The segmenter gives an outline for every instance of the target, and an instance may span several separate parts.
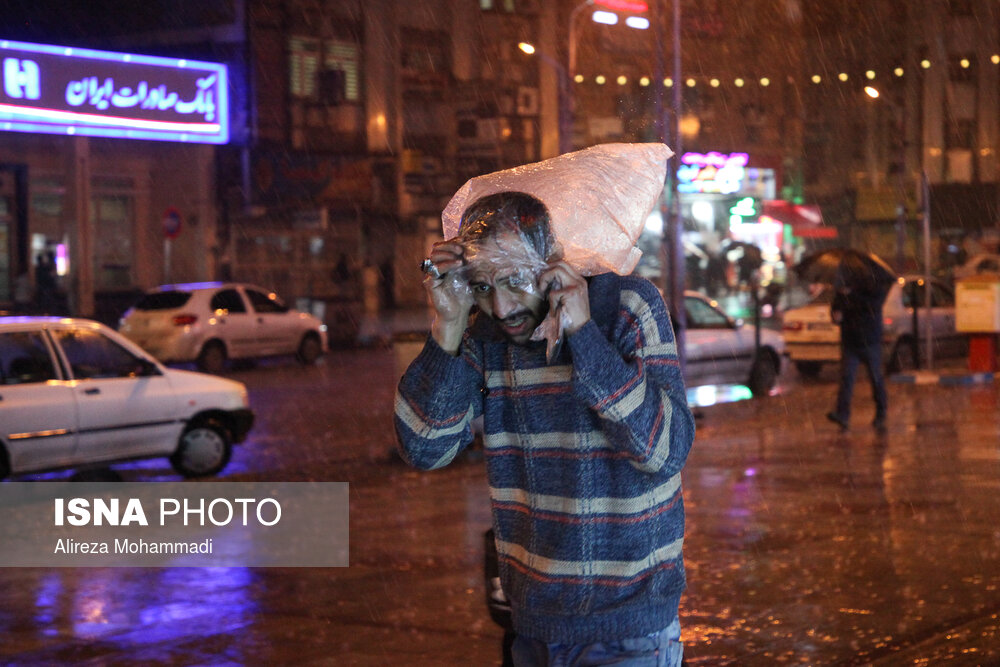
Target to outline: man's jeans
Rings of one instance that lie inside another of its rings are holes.
[[[837,397],[836,414],[845,423],[850,420],[852,393],[859,364],[863,362],[867,368],[872,387],[873,398],[876,405],[875,422],[881,422],[885,420],[887,408],[887,397],[882,366],[882,353],[880,343],[876,342],[865,346],[841,345],[841,370],[840,383]]]
[[[676,619],[666,628],[649,636],[588,644],[550,644],[520,635],[515,638],[512,649],[513,660],[515,667],[595,667],[601,665],[615,665],[621,667],[681,667],[683,647],[680,637],[680,619]]]

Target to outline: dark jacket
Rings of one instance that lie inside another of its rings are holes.
[[[887,293],[882,290],[871,291],[857,290],[846,291],[838,290],[831,305],[831,317],[841,325],[841,344],[856,347],[863,347],[881,342],[883,326],[882,306]]]

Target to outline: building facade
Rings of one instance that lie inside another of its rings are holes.
[[[133,292],[167,280],[238,279],[263,284],[348,332],[367,311],[425,303],[416,266],[440,233],[440,211],[466,178],[603,142],[664,140],[679,152],[677,164],[700,179],[723,164],[740,165],[744,174],[737,191],[692,190],[669,200],[645,241],[648,257],[659,258],[665,216],[680,208],[686,246],[713,253],[727,239],[764,245],[776,263],[823,243],[859,244],[910,265],[919,257],[920,174],[928,174],[935,231],[947,239],[992,242],[996,221],[998,32],[996,10],[982,3],[942,0],[825,3],[818,0],[681,1],[679,30],[674,31],[674,3],[614,2],[616,23],[596,23],[592,14],[609,8],[576,0],[283,0],[187,0],[125,13],[110,0],[98,0],[90,13],[39,0],[30,21],[11,21],[9,38],[224,63],[229,71],[229,142],[214,146],[126,139],[0,133],[0,188],[7,278],[0,297],[13,303],[17,278],[28,274],[37,252],[64,244],[69,268],[61,278],[77,313],[92,314],[113,294]],[[173,210],[183,222],[181,232],[165,244],[164,223]],[[880,98],[866,96],[865,86],[880,88]],[[517,46],[532,43],[534,56]],[[99,17],[116,14],[113,26]]]

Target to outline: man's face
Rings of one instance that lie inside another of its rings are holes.
[[[493,318],[508,339],[517,344],[527,343],[535,329],[544,317],[549,304],[538,288],[537,277],[544,264],[538,254],[526,244],[518,234],[511,232],[484,241],[477,245],[468,265],[468,280],[475,302],[483,313]]]

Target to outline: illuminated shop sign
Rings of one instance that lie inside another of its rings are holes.
[[[759,214],[756,201],[751,197],[743,197],[736,202],[729,210],[730,216],[730,224],[734,225],[742,224],[748,220],[754,221],[758,218]]]
[[[228,90],[227,68],[224,64],[0,40],[0,130],[219,144],[229,141]]]
[[[746,172],[749,156],[745,153],[722,154],[717,152],[710,152],[706,154],[687,152],[681,158],[681,166],[677,169],[678,183],[678,192],[683,193],[699,193],[732,194],[740,191]]]

